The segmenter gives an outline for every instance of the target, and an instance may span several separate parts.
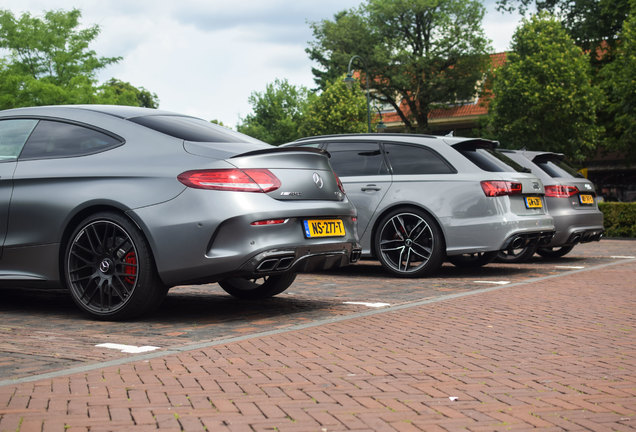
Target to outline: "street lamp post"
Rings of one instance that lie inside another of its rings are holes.
[[[368,70],[366,62],[363,58],[355,54],[350,60],[348,66],[347,75],[344,81],[348,86],[352,85],[357,81],[353,78],[352,71],[352,65],[354,60],[356,59],[360,60],[363,64],[366,78],[366,94],[367,112],[367,116],[368,132],[371,133],[372,132],[371,125],[371,119],[370,98],[369,81]]]

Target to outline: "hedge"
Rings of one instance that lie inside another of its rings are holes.
[[[604,216],[605,237],[621,237],[636,238],[636,202],[622,203],[624,202],[600,202],[598,205]]]

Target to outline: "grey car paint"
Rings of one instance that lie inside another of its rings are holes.
[[[546,204],[549,214],[553,217],[556,231],[554,238],[550,243],[544,246],[548,248],[555,248],[565,246],[572,246],[580,242],[599,241],[604,231],[603,226],[603,215],[596,202],[596,190],[593,183],[582,176],[567,172],[556,167],[552,176],[534,162],[559,163],[565,159],[563,154],[549,152],[501,149],[502,152],[520,164],[528,168],[548,186],[558,185],[573,186],[577,188],[579,192],[567,198],[561,198],[546,196]],[[581,204],[580,194],[588,194],[594,196],[594,202],[590,204]]]
[[[25,108],[0,111],[0,121],[11,119],[48,120],[79,125],[118,137],[123,144],[108,150],[83,156],[8,160],[0,162],[0,235],[3,239],[0,266],[0,282],[40,282],[53,285],[64,283],[63,255],[72,231],[90,214],[107,211],[123,215],[140,228],[151,250],[157,273],[162,285],[169,286],[190,282],[212,282],[232,278],[257,278],[346,265],[359,257],[354,207],[340,191],[325,152],[279,149],[232,131],[219,131],[232,137],[232,142],[189,142],[135,123],[131,119],[152,116],[188,117],[168,112],[141,108],[87,105]],[[266,193],[188,188],[177,179],[179,174],[192,170],[236,168],[268,168],[281,182],[279,189]],[[335,218],[343,221],[346,235],[342,237],[304,238],[301,221],[309,218]],[[283,256],[285,265],[278,268],[259,267],[266,260],[272,261]],[[268,226],[252,226],[253,221],[283,219],[284,223]],[[137,314],[112,311],[100,317],[116,318]],[[314,175],[321,178],[320,188],[314,181]]]
[[[506,248],[510,242],[519,236],[539,234],[549,237],[555,229],[552,219],[543,208],[527,208],[524,202],[524,196],[543,197],[544,191],[541,181],[528,172],[517,172],[506,165],[505,172],[486,172],[462,155],[454,146],[476,142],[493,147],[495,143],[468,138],[397,134],[361,134],[356,135],[339,135],[305,138],[285,145],[292,146],[317,146],[328,150],[342,143],[393,143],[426,147],[439,155],[454,168],[454,172],[446,174],[429,174],[397,175],[390,173],[375,175],[347,176],[335,168],[345,187],[347,194],[358,210],[358,220],[363,256],[370,257],[378,256],[373,245],[378,222],[393,209],[407,207],[418,208],[431,215],[442,230],[446,256],[451,256],[496,251]],[[486,197],[479,183],[485,180],[515,181],[522,184],[522,194],[510,196]]]

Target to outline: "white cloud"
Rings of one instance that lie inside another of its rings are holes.
[[[83,25],[98,24],[102,31],[91,47],[101,56],[123,56],[123,61],[104,70],[100,76],[102,80],[115,77],[154,92],[160,97],[160,108],[210,119],[217,119],[232,127],[250,112],[248,97],[253,91],[261,91],[276,78],[287,79],[293,84],[313,87],[312,64],[304,50],[312,36],[308,22],[332,18],[335,12],[359,6],[361,0],[260,0],[225,1],[219,0],[63,0],[3,0],[2,9],[9,9],[17,15],[26,11],[39,16],[43,10],[81,8]],[[519,17],[495,13],[493,0],[488,0],[484,27],[496,51],[506,50]]]

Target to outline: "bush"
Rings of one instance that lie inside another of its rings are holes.
[[[603,212],[604,218],[604,226],[606,231],[605,235],[608,237],[625,237],[636,238],[636,202],[627,203],[617,202],[601,202],[599,205],[599,209]]]

